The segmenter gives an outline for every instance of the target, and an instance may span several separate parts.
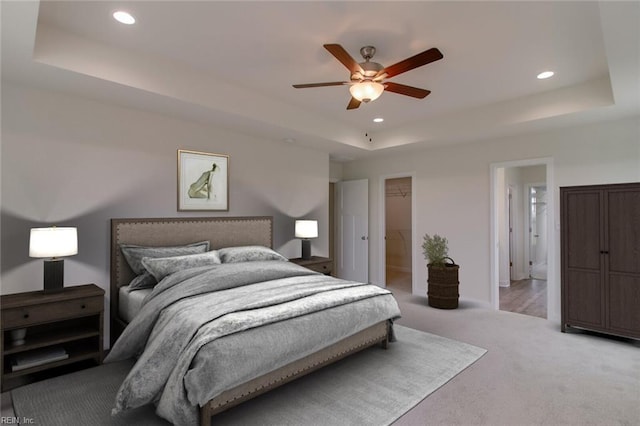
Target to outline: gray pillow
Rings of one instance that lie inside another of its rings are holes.
[[[288,259],[270,248],[262,246],[239,246],[237,247],[229,247],[218,250],[219,255],[222,263],[232,263],[252,261],[262,261],[271,260],[288,261]]]
[[[137,276],[147,272],[141,262],[143,257],[158,258],[187,255],[207,252],[209,249],[209,241],[204,241],[182,246],[160,247],[148,247],[126,244],[121,244],[120,247],[125,258],[132,270]]]
[[[220,258],[217,251],[213,250],[208,252],[190,255],[161,258],[156,258],[144,257],[141,262],[147,271],[159,282],[166,276],[178,271],[196,267],[213,265],[221,263]]]
[[[136,290],[141,289],[150,288],[154,287],[157,283],[156,279],[152,275],[145,271],[143,274],[137,276],[132,280],[128,286],[129,290]]]

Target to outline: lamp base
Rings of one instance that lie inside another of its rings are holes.
[[[304,260],[310,260],[311,258],[311,247],[310,240],[308,239],[302,239],[302,254],[301,258]]]
[[[58,292],[63,290],[64,266],[64,259],[53,259],[49,260],[44,260],[44,293],[51,293]]]

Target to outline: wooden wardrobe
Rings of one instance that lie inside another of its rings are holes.
[[[561,262],[562,332],[568,327],[582,328],[622,336],[640,339],[640,183],[566,187],[560,187],[561,227]]]

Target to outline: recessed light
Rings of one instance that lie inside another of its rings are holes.
[[[119,22],[123,24],[130,25],[134,24],[136,21],[134,17],[129,13],[125,11],[120,10],[113,12],[113,17]]]
[[[544,71],[537,75],[537,78],[540,79],[546,79],[551,77],[555,74],[554,73],[553,71]]]
[[[380,117],[376,118],[375,119],[374,117],[373,122],[378,123],[380,123],[384,121],[384,119]]]

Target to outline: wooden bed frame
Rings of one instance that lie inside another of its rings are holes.
[[[111,280],[110,284],[111,342],[112,346],[126,325],[126,321],[120,318],[118,300],[120,287],[128,284],[135,277],[119,248],[119,244],[133,244],[145,246],[165,246],[182,245],[205,240],[210,241],[210,249],[217,249],[225,247],[249,245],[273,246],[273,218],[266,216],[254,217],[213,217],[169,218],[111,219]],[[234,406],[356,352],[379,343],[386,349],[390,334],[388,321],[383,321],[356,334],[340,341],[322,350],[222,393],[200,408],[201,426],[210,425],[212,416]]]

